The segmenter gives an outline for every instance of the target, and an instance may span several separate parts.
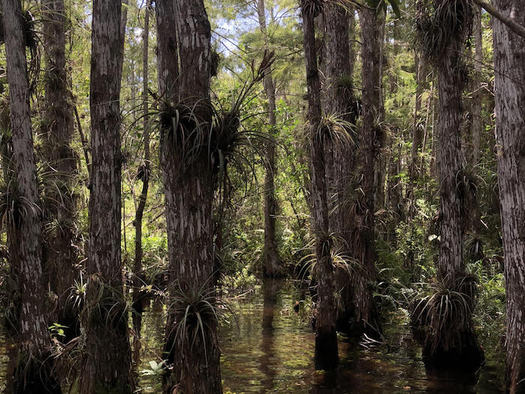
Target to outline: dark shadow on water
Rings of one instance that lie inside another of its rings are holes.
[[[265,390],[271,390],[274,386],[278,365],[275,358],[275,333],[273,321],[277,303],[278,293],[282,286],[282,282],[274,279],[265,279],[263,283],[263,306],[261,350],[262,354],[259,359],[260,361],[260,370],[265,376],[263,380],[262,385]]]

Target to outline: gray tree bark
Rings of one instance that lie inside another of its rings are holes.
[[[41,231],[42,224],[41,209],[36,172],[36,166],[33,148],[33,139],[30,113],[29,84],[26,66],[26,52],[23,34],[21,5],[19,0],[2,0],[2,6],[9,89],[10,119],[12,138],[12,158],[13,184],[8,193],[11,200],[9,205],[14,207],[9,214],[8,231],[8,241],[11,269],[18,287],[17,312],[18,358],[15,370],[13,393],[38,393],[40,389],[52,393],[61,393],[60,387],[52,372],[52,362],[49,358],[51,350],[51,343],[45,311],[45,291],[43,283]]]
[[[210,97],[210,83],[212,70],[211,53],[211,30],[203,0],[182,0],[174,3],[169,0],[158,0],[157,5],[157,17],[159,84],[161,95],[167,100],[161,115],[161,156],[165,187],[169,258],[169,287],[170,304],[168,315],[165,350],[166,356],[173,369],[166,374],[164,382],[164,391],[171,394],[175,388],[190,393],[221,393],[220,356],[217,335],[217,320],[210,308],[215,302],[214,279],[213,215],[212,211],[216,179],[208,152],[208,145],[212,116]],[[192,303],[189,319],[185,319],[185,310]],[[197,312],[203,320],[203,327],[198,325]],[[175,111],[179,112],[177,127],[173,126],[176,116]],[[192,336],[196,329],[198,333],[193,342]]]
[[[336,314],[334,272],[334,268],[331,256],[331,240],[329,232],[329,221],[325,161],[325,131],[320,129],[322,113],[321,104],[321,87],[317,62],[317,54],[315,38],[315,17],[317,12],[314,1],[301,0],[301,12],[303,20],[303,29],[308,95],[308,124],[310,136],[311,181],[311,191],[312,219],[315,238],[315,249],[316,261],[314,275],[317,281],[317,290],[318,302],[316,314],[315,361],[316,369],[334,369],[339,362],[336,329]]]
[[[359,264],[359,269],[355,270],[352,286],[356,321],[361,326],[360,330],[372,327],[378,327],[372,293],[368,284],[376,278],[375,259],[375,222],[374,218],[375,206],[376,185],[374,178],[377,159],[384,138],[380,123],[382,108],[382,91],[381,87],[382,63],[381,57],[382,45],[382,21],[383,16],[373,9],[363,8],[359,12],[361,26],[362,44],[362,79],[363,83],[362,104],[362,124],[358,139],[358,154],[361,159],[356,169],[357,184],[352,188],[358,191],[351,211],[352,219],[357,224],[350,248],[353,252],[353,256]]]
[[[354,14],[353,8],[344,7],[339,4],[325,4],[324,16],[325,22],[324,48],[325,64],[325,96],[323,101],[325,113],[339,119],[345,125],[342,130],[334,130],[338,132],[346,133],[347,137],[334,140],[326,165],[332,167],[331,172],[333,176],[332,183],[328,188],[333,196],[332,213],[330,217],[330,231],[336,234],[338,244],[334,245],[342,255],[348,258],[351,254],[350,247],[354,233],[355,225],[348,213],[351,206],[352,195],[351,190],[352,173],[355,169],[356,160],[355,151],[355,125],[358,117],[356,100],[353,90],[353,78],[354,60],[352,56],[350,39]],[[348,271],[341,267],[336,269],[336,288],[341,296],[337,314],[337,329],[345,331],[350,331],[349,323],[353,318],[353,298]]]
[[[91,73],[90,80],[91,140],[92,157],[91,190],[89,205],[89,247],[86,269],[89,280],[83,322],[85,333],[85,360],[80,380],[80,390],[82,394],[116,391],[123,393],[132,393],[134,388],[131,376],[131,353],[128,328],[128,313],[123,291],[123,278],[121,254],[121,170],[122,160],[120,130],[121,125],[120,104],[120,94],[123,56],[123,35],[121,7],[121,1],[108,2],[101,0],[94,0],[93,5]]]
[[[53,321],[66,326],[64,339],[66,342],[79,335],[79,311],[70,299],[72,286],[79,273],[79,257],[74,244],[76,237],[75,225],[77,205],[77,198],[74,188],[75,177],[78,173],[78,158],[71,145],[74,134],[74,110],[68,84],[69,77],[66,70],[65,31],[66,18],[63,0],[45,0],[42,4],[44,12],[44,57],[46,65],[44,80],[45,84],[45,102],[42,127],[43,147],[42,152],[45,168],[44,186],[45,200],[44,212],[47,231],[44,235],[44,270],[51,289],[57,296]]]
[[[507,386],[510,393],[525,393],[525,291],[525,219],[525,85],[525,39],[517,35],[499,20],[494,19],[494,46],[496,109],[496,130],[498,166],[498,176],[502,224],[507,307],[506,342]],[[498,0],[494,4],[502,14],[521,25],[525,25],[525,5],[522,1]]]
[[[437,279],[440,287],[436,294],[437,300],[441,300],[444,292],[452,291],[460,294],[466,306],[462,311],[461,319],[447,318],[438,330],[433,322],[438,322],[447,316],[447,311],[437,305],[429,311],[429,328],[425,341],[423,355],[428,364],[441,368],[461,368],[467,370],[476,370],[483,360],[483,354],[478,344],[473,330],[472,313],[475,303],[475,285],[466,273],[463,255],[463,238],[467,208],[464,197],[466,185],[463,180],[463,161],[461,143],[461,132],[463,108],[462,92],[465,86],[463,53],[465,46],[467,26],[471,23],[471,10],[467,1],[461,3],[455,8],[451,8],[448,12],[464,11],[461,15],[463,29],[458,28],[443,45],[441,52],[432,56],[437,78],[437,87],[439,96],[437,108],[436,151],[437,170],[439,183],[440,206],[439,219],[440,232],[439,255],[437,261]]]

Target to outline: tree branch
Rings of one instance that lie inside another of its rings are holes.
[[[486,10],[491,15],[499,20],[507,26],[511,30],[515,33],[525,39],[525,27],[522,25],[517,23],[512,19],[504,15],[496,8],[490,4],[485,2],[484,0],[472,0],[477,4]]]

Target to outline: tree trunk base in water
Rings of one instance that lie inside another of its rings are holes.
[[[339,362],[338,351],[337,336],[335,328],[328,332],[324,332],[316,333],[315,344],[315,368],[318,370],[332,370],[336,368]]]
[[[378,340],[382,339],[382,332],[379,313],[375,309],[372,311],[371,322],[368,323],[362,320],[358,320],[354,308],[350,307],[343,310],[338,310],[338,314],[336,322],[336,330],[351,338],[357,339],[365,335],[373,339]]]
[[[434,373],[447,372],[456,372],[459,374],[474,373],[483,365],[485,360],[484,353],[478,342],[474,333],[470,332],[463,332],[461,335],[461,346],[445,348],[439,344],[435,349],[428,345],[423,346],[423,358],[427,371]]]

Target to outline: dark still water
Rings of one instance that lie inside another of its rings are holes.
[[[503,356],[485,348],[487,362],[476,377],[428,377],[421,356],[421,350],[412,339],[406,324],[407,318],[402,310],[391,316],[390,322],[385,328],[385,343],[351,342],[340,336],[340,367],[333,373],[328,374],[315,371],[313,363],[314,345],[314,335],[309,324],[309,300],[304,291],[299,290],[289,283],[271,282],[242,297],[232,298],[229,303],[231,308],[221,325],[219,334],[222,353],[222,372],[224,393],[397,393],[409,392],[456,393],[494,393],[503,392]],[[161,350],[164,328],[164,313],[160,304],[154,304],[145,311],[138,374],[141,393],[160,393],[162,366]],[[4,336],[0,334],[0,393],[5,386],[8,361],[8,346]],[[299,300],[298,312],[294,307]]]
[[[421,356],[421,350],[413,340],[406,325],[407,317],[400,310],[385,328],[385,342],[381,344],[373,343],[353,343],[340,336],[340,350],[341,364],[336,372],[329,374],[316,372],[313,365],[314,335],[309,324],[308,298],[300,303],[299,312],[294,311],[295,302],[304,298],[304,294],[289,283],[273,282],[246,296],[230,302],[233,313],[227,313],[227,321],[223,322],[219,333],[222,353],[221,363],[224,393],[377,393],[425,392],[442,393],[493,393],[504,392],[502,355],[491,355],[490,349],[486,349],[487,362],[476,377],[428,377]],[[144,392],[153,393],[158,392],[160,379],[154,373],[149,361],[160,362],[158,352],[162,331],[162,321],[159,311],[148,311],[145,317],[146,331],[144,336],[147,340],[142,353],[141,370],[141,386]]]

